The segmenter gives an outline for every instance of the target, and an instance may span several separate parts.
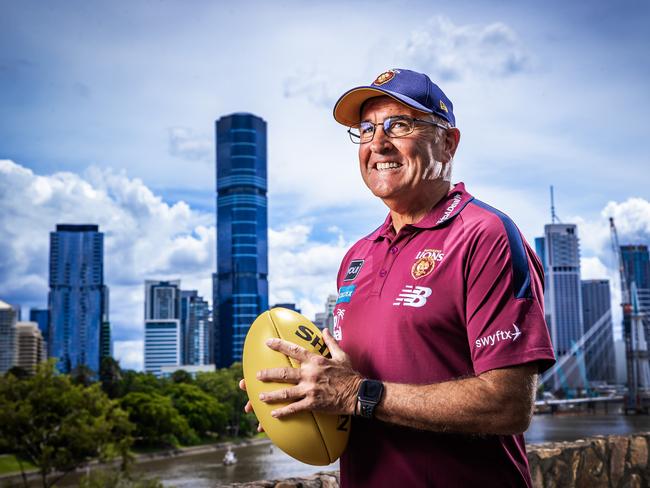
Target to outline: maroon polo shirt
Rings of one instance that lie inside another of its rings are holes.
[[[354,368],[368,378],[400,383],[429,384],[478,375],[489,370],[537,361],[541,372],[553,364],[554,358],[543,310],[543,274],[540,262],[513,222],[501,212],[473,198],[460,183],[418,223],[404,226],[396,236],[390,214],[382,226],[355,244],[344,257],[338,276],[339,295],[334,312],[334,335],[351,358]],[[341,482],[346,487],[402,487],[531,486],[523,435],[490,435],[474,436],[421,431],[372,420],[354,418],[349,445],[341,460]]]

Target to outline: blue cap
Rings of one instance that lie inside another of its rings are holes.
[[[335,104],[333,113],[336,121],[346,126],[352,126],[360,123],[360,111],[363,104],[368,99],[379,96],[386,95],[409,107],[424,113],[435,114],[455,126],[455,118],[453,112],[453,104],[444,93],[427,75],[406,69],[391,69],[379,75],[371,85],[356,87],[343,94]]]

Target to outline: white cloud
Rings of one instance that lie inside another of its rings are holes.
[[[131,341],[115,341],[113,345],[114,349],[113,353],[116,360],[120,361],[120,368],[127,369],[143,370],[143,340],[133,340]]]
[[[270,250],[270,303],[287,302],[297,303],[303,314],[312,320],[317,312],[324,311],[324,303],[328,295],[336,293],[336,278],[340,263],[349,245],[339,233],[335,241],[323,243],[310,240],[311,227],[303,224],[288,225],[279,231],[269,230]]]
[[[332,81],[322,72],[314,68],[300,69],[283,80],[283,93],[286,98],[301,97],[305,97],[314,105],[327,108],[331,108],[335,102],[338,91],[334,91]]]
[[[529,56],[512,28],[501,22],[484,25],[456,25],[449,18],[442,16],[435,16],[428,21],[426,25],[411,32],[407,40],[400,45],[395,56],[405,66],[410,66],[423,71],[441,80],[459,80],[469,76],[476,77],[502,77],[526,70],[530,64]]]
[[[200,136],[195,134],[191,129],[184,127],[173,127],[168,130],[169,136],[169,151],[171,155],[189,160],[198,160],[208,162],[213,161],[214,146],[211,138],[206,136]]]

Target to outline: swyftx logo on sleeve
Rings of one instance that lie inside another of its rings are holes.
[[[495,344],[505,340],[509,340],[515,342],[522,333],[516,324],[513,323],[513,330],[505,330],[507,331],[498,330],[494,333],[477,339],[475,342],[477,348],[496,345]]]

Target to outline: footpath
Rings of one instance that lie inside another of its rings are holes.
[[[267,438],[255,438],[251,439],[240,439],[217,443],[159,450],[148,453],[133,453],[134,464],[138,464],[165,459],[197,455],[226,449],[229,447],[269,444],[271,441]],[[0,475],[0,487],[16,486],[16,484],[22,483],[22,477],[20,471],[13,472]],[[93,461],[77,469],[75,473],[81,473],[98,466],[107,466],[118,465],[120,461],[116,460],[111,462],[101,464],[97,461]],[[28,481],[40,480],[40,474],[36,469],[26,471]]]

